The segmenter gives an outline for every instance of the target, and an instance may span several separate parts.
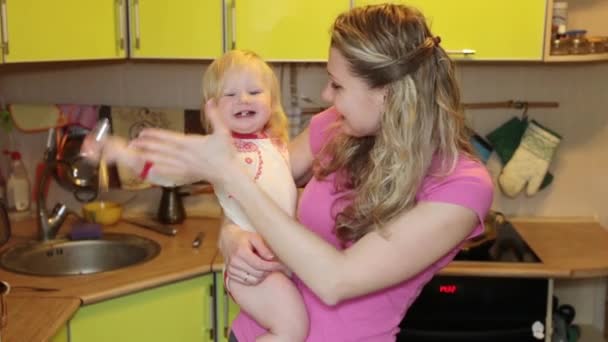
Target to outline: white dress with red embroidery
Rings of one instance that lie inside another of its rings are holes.
[[[288,152],[284,145],[269,138],[265,135],[233,134],[234,143],[237,150],[237,154],[247,173],[274,202],[290,216],[295,216],[297,196],[297,189],[292,176],[289,161]],[[256,231],[243,211],[235,200],[221,188],[216,189],[216,194],[227,218],[243,229],[250,231]]]

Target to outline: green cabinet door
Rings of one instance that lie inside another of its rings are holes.
[[[215,325],[213,301],[214,285],[213,275],[210,274],[133,294],[86,306],[81,307],[73,318],[68,323],[70,342],[131,342],[135,341],[158,342],[174,341],[187,342],[197,342],[214,341],[215,335]]]
[[[213,59],[221,55],[224,49],[223,44],[223,0],[129,0],[130,34],[130,47],[131,57],[138,58],[205,59]]]
[[[126,52],[126,0],[14,0],[0,0],[2,7],[2,37],[4,63],[81,60],[112,59],[125,58]]]
[[[215,287],[216,291],[215,295],[216,303],[216,317],[218,338],[217,342],[227,342],[231,323],[239,312],[239,307],[227,293],[224,287],[223,276],[222,272],[215,272]]]
[[[228,24],[230,40],[235,48],[253,50],[266,60],[275,61],[326,61],[329,49],[330,35],[330,28],[337,16],[350,8],[350,0],[279,0],[233,0],[229,26]]]
[[[546,0],[513,0],[509,1],[463,0],[454,1],[438,0],[393,0],[394,3],[402,3],[416,7],[422,11],[426,17],[433,33],[441,37],[441,44],[455,59],[462,58],[477,60],[527,60],[538,61],[542,60],[545,24]],[[355,6],[383,3],[387,0],[355,0]],[[467,50],[471,50],[475,53],[471,55],[462,54]]]

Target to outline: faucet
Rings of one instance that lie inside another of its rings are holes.
[[[68,212],[65,204],[57,203],[49,214],[46,205],[46,199],[44,195],[44,189],[49,178],[49,174],[53,171],[57,164],[55,159],[56,151],[56,133],[55,128],[50,128],[47,140],[47,148],[44,157],[45,166],[37,185],[37,199],[36,203],[37,207],[37,221],[40,241],[45,242],[54,239],[59,229],[65,220]]]

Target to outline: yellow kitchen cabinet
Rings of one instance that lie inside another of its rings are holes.
[[[209,274],[129,295],[81,307],[67,325],[68,334],[70,342],[130,342],[134,341],[161,342],[171,341],[190,342],[195,342],[215,341],[214,286],[213,275]],[[63,331],[53,341],[60,342]]]
[[[456,59],[463,58],[475,60],[541,61],[543,57],[543,49],[547,0],[513,0],[509,1],[463,0],[454,1],[438,0],[394,0],[389,2],[411,5],[421,10],[427,19],[433,33],[441,37],[441,45]],[[355,0],[355,6],[383,3],[387,0]]]
[[[2,20],[2,53],[4,63],[82,60],[117,59],[126,57],[126,5],[123,0],[89,0],[84,2],[80,0],[0,0]]]
[[[131,57],[136,58],[204,59],[213,59],[221,55],[224,49],[223,36],[223,0],[129,0],[130,44]]]
[[[329,49],[330,35],[330,28],[337,16],[350,8],[350,0],[280,0],[231,0],[229,24],[227,25],[230,39],[233,48],[253,50],[266,60],[273,61],[326,61]]]
[[[218,342],[227,342],[230,328],[232,322],[240,310],[238,306],[227,293],[224,287],[223,276],[222,272],[214,272],[215,280],[215,287],[216,291],[215,295],[216,301],[216,312],[217,332]]]

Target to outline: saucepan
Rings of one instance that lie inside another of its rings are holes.
[[[79,126],[69,126],[62,129],[62,134],[57,145],[55,137],[56,132],[55,129],[51,129],[47,143],[47,150],[45,160],[48,164],[52,165],[54,169],[53,175],[58,184],[65,189],[73,193],[76,199],[82,202],[88,202],[96,198],[97,194],[97,170],[95,166],[88,162],[85,158],[80,155],[80,148],[85,137],[89,130]]]

